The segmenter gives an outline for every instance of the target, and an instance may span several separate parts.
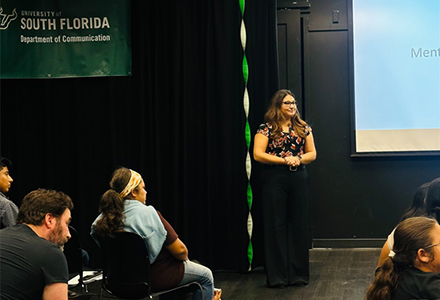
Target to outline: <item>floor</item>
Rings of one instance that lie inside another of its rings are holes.
[[[278,299],[288,300],[305,299],[310,300],[315,299],[338,300],[342,299],[351,300],[363,300],[367,287],[371,283],[380,252],[379,248],[364,248],[360,249],[314,249],[310,251],[310,280],[309,285],[302,287],[287,287],[283,289],[277,289],[267,288],[265,284],[266,279],[263,268],[258,268],[252,271],[244,273],[226,272],[215,272],[214,274],[216,287],[223,288],[222,300],[242,300],[265,299],[277,300]],[[98,294],[100,283],[96,282],[89,285],[89,291]],[[94,296],[89,300],[98,300],[99,296]],[[113,299],[107,297],[102,299]]]
[[[257,269],[246,274],[226,273],[215,274],[215,285],[223,289],[222,299],[225,300],[282,299],[290,300],[297,299],[324,299],[328,300],[345,299],[349,300],[364,299],[365,291],[369,284],[371,283],[380,253],[380,249],[315,249],[310,251],[310,280],[309,285],[302,287],[289,287],[282,289],[273,289],[267,288],[265,284],[266,279],[263,269]]]

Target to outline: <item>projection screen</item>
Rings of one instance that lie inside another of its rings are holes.
[[[353,154],[394,153],[440,154],[440,0],[435,0],[351,0],[352,25],[350,29],[352,34],[352,57],[353,75],[352,82],[354,103],[353,116],[354,141]]]

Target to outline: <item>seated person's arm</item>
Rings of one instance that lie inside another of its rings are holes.
[[[43,292],[42,300],[68,300],[68,287],[67,283],[51,283],[53,284],[46,285]]]
[[[381,251],[380,256],[377,267],[381,267],[385,261],[388,257],[390,253],[390,250],[388,244],[388,239],[383,246],[382,250]]]
[[[176,259],[181,260],[188,260],[188,251],[186,246],[178,237],[174,242],[169,245],[165,246],[165,247]]]

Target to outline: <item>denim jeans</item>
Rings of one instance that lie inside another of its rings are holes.
[[[184,265],[185,269],[183,278],[180,285],[186,284],[190,282],[196,281],[202,286],[203,294],[203,300],[212,300],[214,293],[214,279],[212,273],[210,269],[204,266],[194,262],[188,261],[184,261]],[[193,300],[200,300],[202,299],[200,290],[198,288],[193,294]]]

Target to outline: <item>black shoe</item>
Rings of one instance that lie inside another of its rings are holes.
[[[285,284],[281,283],[273,285],[268,285],[269,288],[272,288],[283,289],[287,286]]]
[[[308,284],[308,282],[302,280],[298,280],[300,281],[297,281],[293,283],[289,284],[289,286],[299,286],[297,287],[307,286]]]

